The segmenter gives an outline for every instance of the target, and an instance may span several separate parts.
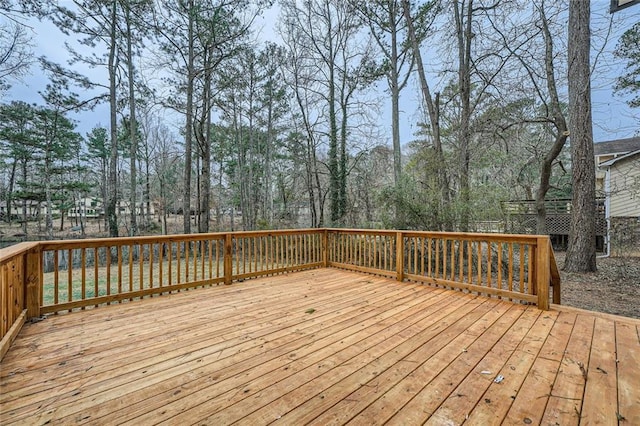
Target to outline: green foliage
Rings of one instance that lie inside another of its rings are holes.
[[[75,161],[79,153],[82,139],[75,131],[75,124],[63,114],[53,109],[19,102],[14,102],[0,106],[0,132],[1,148],[7,159],[23,171],[16,180],[17,186],[8,194],[10,198],[40,203],[50,199],[57,208],[64,210],[73,205],[73,194],[87,192],[90,186],[81,177],[83,170]]]
[[[617,80],[616,89],[621,92],[635,95],[628,101],[629,105],[636,108],[640,108],[640,23],[637,23],[624,33],[620,39],[614,54],[618,57],[626,61],[625,74],[621,75]]]

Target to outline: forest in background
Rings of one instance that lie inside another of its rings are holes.
[[[38,105],[4,97],[0,106],[0,203],[5,204],[7,222],[14,216],[26,226],[27,204],[42,204],[45,235],[53,236],[54,210],[63,216],[83,198],[96,197],[104,201],[104,224],[110,236],[166,231],[167,216],[182,215],[182,232],[331,226],[474,231],[484,222],[502,219],[501,201],[535,198],[538,210],[537,233],[544,233],[544,199],[572,197],[572,164],[569,142],[569,1],[493,0],[410,1],[406,0],[280,0],[275,42],[262,42],[255,22],[275,2],[258,0],[75,0],[70,2],[1,0],[0,74],[3,93],[29,71],[46,75],[49,82]],[[633,107],[639,107],[640,23],[630,27],[619,41],[608,39],[615,30],[613,19],[603,34],[594,34],[594,46],[615,45],[613,54],[628,65],[616,86]],[[33,55],[27,21],[37,19],[53,22],[67,37],[70,62],[61,63]],[[106,104],[110,113],[87,134],[80,134],[69,114]],[[421,107],[413,116],[415,135],[401,134],[400,118],[403,99],[419,97]],[[136,214],[136,208],[120,210],[121,205],[154,205],[156,215]]]

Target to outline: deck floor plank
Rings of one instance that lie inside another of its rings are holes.
[[[465,304],[456,299],[426,307],[421,310],[427,315],[412,324],[396,324],[389,328],[390,334],[385,336],[375,348],[370,344],[374,343],[369,339],[359,342],[357,346],[337,352],[330,359],[331,364],[337,365],[337,363],[355,365],[354,363],[364,364],[375,360],[382,354],[399,346],[408,340],[422,333],[428,333],[440,327],[439,321]],[[314,378],[248,415],[242,420],[248,423],[254,422],[258,424],[271,419],[280,419],[286,423],[294,421],[295,415],[287,413],[304,403],[327,407],[340,399],[331,400],[330,396],[323,393],[327,387],[351,374],[352,368],[321,368],[325,365],[318,365],[320,372],[313,373]],[[307,369],[311,372],[317,366],[308,366]],[[305,410],[301,410],[296,414],[304,414]]]
[[[353,423],[383,424],[399,410],[398,418],[408,423],[423,423],[463,379],[468,375],[470,371],[487,353],[506,331],[523,313],[523,309],[517,309],[511,304],[506,302],[498,305],[466,331],[441,350],[433,357],[427,360],[387,392],[358,414],[357,418],[351,419]]]
[[[468,417],[477,404],[484,393],[489,387],[497,374],[502,368],[540,315],[540,311],[529,308],[516,320],[508,331],[502,336],[500,340],[476,366],[471,372],[439,407],[425,423],[430,425],[453,424],[462,424]],[[399,413],[391,419],[389,425],[401,425],[404,417]]]
[[[206,318],[208,321],[201,321],[203,327],[209,334],[200,334],[197,330],[189,329],[189,340],[195,343],[196,347],[184,347],[172,348],[179,353],[188,349],[190,353],[198,349],[198,346],[206,348],[212,344],[222,342],[226,344],[232,343],[234,338],[241,338],[248,333],[253,333],[253,338],[284,328],[289,335],[288,329],[292,326],[291,322],[282,325],[280,321],[269,321],[269,316],[257,325],[238,330],[238,323],[234,322],[234,318]],[[110,367],[119,368],[123,361],[119,358],[125,357],[127,368],[133,368],[136,353],[140,353],[141,362],[145,363],[150,356],[168,355],[167,348],[179,346],[180,340],[173,340],[165,342],[159,348],[159,353],[154,353],[152,344],[157,342],[146,342],[138,340],[139,344],[125,352],[119,351],[109,353],[113,351],[97,352],[101,355],[107,356],[108,361],[97,364],[109,372]],[[70,363],[74,360],[87,363],[95,360],[85,353],[81,353],[71,359],[64,359],[65,366],[71,367]],[[357,301],[347,299],[342,306],[351,308],[358,307]],[[11,399],[11,380],[7,380],[5,391],[7,400]],[[165,333],[156,332],[156,336],[161,333],[162,338],[154,340],[161,340],[171,332],[171,323],[167,323]],[[29,366],[29,372],[23,376],[33,382],[35,378],[29,375],[33,371],[40,371],[33,366]],[[222,333],[217,333],[216,324],[225,324],[226,320],[230,322],[222,328]],[[55,335],[56,339],[69,340],[73,336],[61,335]],[[299,322],[307,324],[304,314],[298,312]],[[257,318],[252,316],[242,318],[242,314],[238,316],[246,322]],[[69,375],[62,377],[63,383],[68,383],[71,378]],[[27,387],[21,387],[20,392],[33,391]],[[206,336],[215,336],[215,341],[207,341]],[[339,308],[342,304],[332,301],[334,308]],[[278,311],[275,318],[282,318],[282,311]],[[363,294],[355,294],[353,298],[362,298]],[[186,336],[185,330],[180,330],[179,335]],[[92,374],[97,374],[99,369],[92,369]],[[49,376],[47,369],[42,373]],[[283,306],[275,306],[275,311]],[[52,384],[53,380],[48,380],[47,384]],[[272,327],[265,329],[265,324]],[[197,300],[194,305],[198,304]]]
[[[272,386],[266,389],[261,389],[257,392],[249,392],[249,398],[239,398],[240,394],[236,393],[228,400],[229,406],[219,415],[223,416],[224,422],[238,420],[254,409],[270,402],[276,397],[299,387],[323,372],[329,370],[334,378],[344,370],[351,371],[360,363],[374,361],[392,349],[394,341],[390,339],[391,333],[376,336],[377,344],[373,346],[355,345],[355,351],[359,352],[358,357],[347,360],[347,358],[353,351],[342,352],[339,358],[332,356],[328,360],[327,357],[337,352],[337,348],[327,347],[321,358],[327,362],[317,364],[316,360],[303,360],[302,364],[304,368],[285,381],[277,380],[271,381]],[[212,412],[212,403],[208,401],[197,405],[175,417],[171,418],[168,424],[195,422],[197,421],[201,424],[220,424],[215,415],[205,420],[206,415]],[[328,383],[331,379],[324,378],[323,382]],[[362,324],[355,328],[365,329]],[[377,334],[377,330],[371,330],[373,335]],[[366,348],[365,352],[361,352],[362,348]],[[347,368],[340,368],[346,364]],[[404,340],[412,342],[415,340]]]
[[[441,352],[446,352],[442,357],[449,357],[452,351],[458,352],[471,338],[465,334],[467,330],[480,322],[483,317],[492,311],[498,301],[491,303],[483,303],[438,334],[435,338],[424,342],[421,346],[405,355],[407,350],[402,349],[388,354],[378,362],[365,366],[351,375],[345,380],[335,384],[333,388],[322,394],[330,393],[337,394],[340,400],[330,411],[326,411],[320,414],[308,424],[314,425],[337,424],[345,424],[361,411],[401,380],[419,368],[424,361],[434,359],[434,365],[440,360],[434,358]],[[353,392],[347,394],[345,391],[356,388]]]
[[[193,374],[192,370],[215,361],[219,369],[230,364],[237,368],[244,365],[241,361],[264,352],[264,341],[258,338],[252,339],[246,339],[247,332],[241,332],[242,336],[235,339],[223,339],[217,344],[212,344],[195,351],[191,350],[187,351],[180,348],[161,354],[154,358],[156,364],[151,364],[143,362],[139,365],[127,363],[118,370],[116,375],[111,370],[95,377],[91,384],[82,386],[81,391],[83,398],[77,398],[78,388],[57,397],[58,408],[55,413],[57,418],[63,418],[100,402],[101,407],[111,399],[136,391],[140,388],[147,389],[154,389],[163,381],[175,377],[182,381],[185,374],[189,373]],[[287,344],[298,345],[309,344],[313,339],[300,340],[298,334],[292,334],[289,329],[298,323],[294,321],[308,315],[298,308],[296,314],[284,315],[283,319],[288,317],[289,325],[285,324],[280,331],[281,336],[267,335],[275,340],[270,340],[270,348],[277,348],[273,343],[284,344],[279,350],[287,349]],[[234,349],[226,357],[221,354],[230,347]],[[137,378],[133,386],[129,384],[132,377]],[[47,421],[48,417],[54,414],[50,412],[42,420]],[[69,403],[63,404],[65,397],[69,397]],[[137,346],[140,350],[145,351],[145,347]],[[268,352],[270,356],[276,352]],[[233,345],[242,345],[239,348]],[[93,396],[97,394],[99,399]],[[279,340],[274,338],[283,337]],[[248,369],[254,365],[250,364]]]
[[[630,319],[555,306],[546,313],[530,306],[337,269],[319,269],[247,280],[230,286],[220,285],[49,317],[46,321],[26,325],[0,365],[0,424],[234,424],[401,424],[575,424],[591,422],[630,424],[640,423],[640,323]],[[493,382],[497,375],[505,376],[501,383]]]
[[[126,417],[134,424],[152,418],[157,421],[181,414],[190,407],[208,404],[210,410],[230,405],[233,400],[246,398],[256,394],[285,374],[292,374],[300,369],[299,363],[321,362],[327,355],[325,347],[333,345],[347,346],[358,342],[366,333],[370,333],[380,339],[384,337],[380,324],[395,314],[401,317],[415,313],[420,308],[411,306],[419,301],[410,301],[401,309],[395,309],[391,306],[381,305],[382,310],[368,315],[362,314],[358,317],[345,321],[337,327],[326,327],[310,336],[311,342],[293,347],[289,347],[287,351],[268,353],[263,356],[250,357],[247,366],[236,364],[230,367],[228,373],[224,370],[217,370],[215,387],[211,388],[214,384],[210,381],[194,380],[178,395],[169,395],[175,388],[175,384],[168,382],[161,384],[160,389],[166,388],[165,394],[156,395],[151,399],[145,399],[139,405],[143,414],[141,418]],[[245,366],[247,374],[237,375],[233,371]],[[361,321],[355,326],[352,321]],[[200,392],[192,395],[194,391]],[[154,388],[154,393],[159,388]],[[273,358],[273,354],[279,355]]]
[[[577,316],[569,338],[569,341],[565,350],[550,397],[547,403],[543,417],[543,424],[575,425],[579,424],[587,372],[589,368],[590,349],[593,339],[595,317],[581,314]]]
[[[55,351],[58,355],[53,364],[64,361],[67,367],[71,367],[75,364],[98,364],[105,372],[122,364],[122,358],[126,357],[128,367],[139,361],[143,362],[152,356],[167,352],[167,348],[179,346],[178,350],[194,350],[215,343],[207,340],[228,341],[251,332],[254,339],[271,330],[265,328],[263,324],[271,324],[276,330],[282,322],[283,310],[291,304],[288,300],[282,305],[266,305],[267,301],[260,303],[263,307],[253,311],[247,307],[236,310],[231,314],[224,313],[220,316],[202,316],[198,309],[199,303],[195,301],[191,312],[202,320],[195,324],[191,323],[183,324],[179,321],[163,322],[164,328],[162,333],[151,334],[147,340],[138,335],[129,337],[137,339],[139,343],[138,347],[128,348],[126,352],[121,350],[120,346],[99,343],[93,344],[86,340],[83,350],[78,352],[77,356],[68,357],[69,351]],[[361,300],[370,294],[383,299],[387,293],[375,290],[372,286],[369,290],[365,288],[352,294],[345,293],[341,302],[330,301],[335,308],[345,307],[351,309],[357,309],[367,303]],[[35,365],[18,365],[20,369],[28,370],[22,377],[23,381],[6,379],[4,391],[9,393],[14,385],[24,391],[28,391],[24,387],[24,378],[33,383],[38,383],[38,374],[50,376],[44,364]],[[260,319],[258,323],[249,327],[237,327],[247,322]],[[69,340],[70,335],[56,334],[56,340]],[[66,382],[72,378],[72,373],[59,378]],[[195,347],[180,346],[185,340]],[[288,323],[280,327],[287,329],[292,323]],[[301,323],[306,319],[299,314]],[[99,369],[93,369],[93,374],[97,373]],[[47,381],[47,385],[53,385],[52,381]],[[80,340],[85,339],[84,334]]]
[[[640,367],[640,347],[639,343],[640,335],[639,331],[640,327],[627,324],[616,324],[616,340],[618,375],[618,411],[622,419],[629,424],[640,424]]]
[[[617,400],[617,377],[615,335],[615,322],[596,317],[594,332],[594,338],[592,342],[590,359],[584,395],[584,400],[581,415],[581,422],[588,424],[617,424]]]
[[[551,395],[551,390],[556,380],[563,354],[567,347],[571,329],[575,322],[575,314],[567,313],[560,313],[541,350],[522,386],[520,392],[505,419],[506,424],[526,424],[530,422],[534,424],[540,424],[547,404]]]
[[[558,312],[543,312],[539,317],[503,367],[494,378],[476,406],[469,416],[468,421],[472,424],[496,424],[501,423],[517,397],[523,383],[536,359],[539,352],[543,345],[545,340],[553,326]]]

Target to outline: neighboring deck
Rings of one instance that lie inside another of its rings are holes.
[[[531,306],[335,269],[316,269],[197,290],[56,316],[25,326],[0,365],[0,424],[190,424],[344,424],[461,424],[579,424],[640,424],[640,321],[556,307],[546,312]]]

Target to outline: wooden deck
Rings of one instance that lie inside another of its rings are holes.
[[[51,317],[41,322],[26,325],[0,365],[0,424],[212,424],[394,424],[559,424],[640,424],[640,321],[561,308],[543,311],[531,306],[334,269],[317,269],[236,283]]]

